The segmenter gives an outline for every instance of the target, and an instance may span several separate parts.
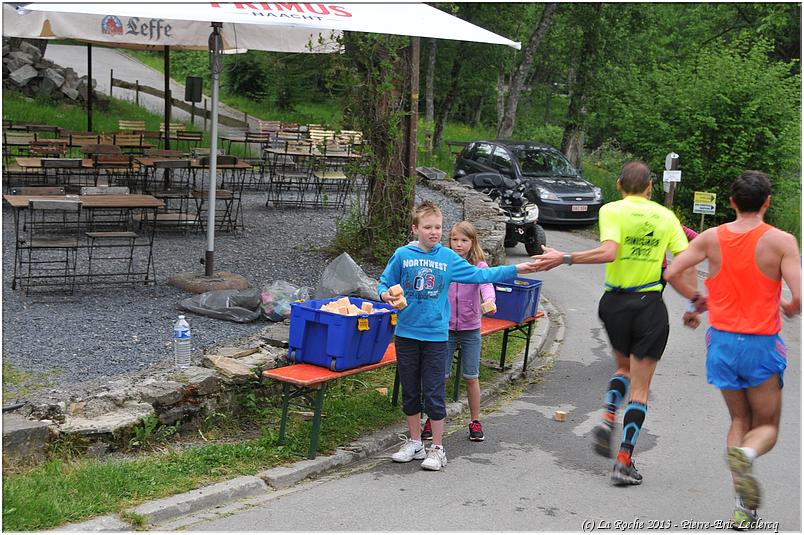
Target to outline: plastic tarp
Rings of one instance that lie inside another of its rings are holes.
[[[374,301],[381,301],[376,291],[378,282],[367,275],[355,262],[348,253],[344,252],[326,266],[315,292],[315,299],[321,299],[330,297],[353,296]]]
[[[256,289],[237,290],[232,289],[216,290],[196,295],[190,298],[183,299],[179,304],[180,308],[198,314],[218,319],[242,323],[252,322],[261,316],[260,301],[260,291]]]

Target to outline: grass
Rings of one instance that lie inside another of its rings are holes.
[[[281,411],[266,397],[247,394],[239,420],[234,416],[215,415],[216,428],[206,428],[203,436],[213,436],[220,430],[217,441],[180,450],[172,444],[154,445],[158,450],[144,453],[122,460],[99,460],[66,455],[61,457],[54,455],[44,465],[12,471],[4,464],[3,491],[3,531],[24,531],[41,530],[110,513],[120,513],[145,501],[189,491],[204,485],[256,472],[303,458],[307,451],[312,422],[301,416],[290,414],[285,445],[278,444],[278,430]],[[393,366],[330,383],[324,406],[319,448],[320,453],[332,450],[370,432],[404,421],[401,409],[390,404],[394,373]],[[484,338],[483,357],[497,361],[501,343],[501,333]],[[509,358],[522,350],[525,341],[511,338],[509,342]],[[498,374],[494,370],[481,366],[481,384]],[[388,388],[388,396],[380,394],[376,388]]]
[[[323,124],[336,130],[342,128],[342,110],[339,103],[330,101],[324,102],[303,102],[295,104],[292,110],[281,110],[271,98],[259,102],[237,95],[229,95],[222,83],[219,92],[221,101],[232,107],[253,117],[265,120],[276,120],[301,124]],[[132,50],[125,50],[126,53],[159,72],[164,72],[164,61],[160,53]],[[208,82],[208,75],[203,77],[206,85]],[[180,59],[177,65],[183,65]],[[185,58],[189,56],[185,50]]]

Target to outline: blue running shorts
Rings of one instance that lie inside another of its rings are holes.
[[[706,334],[707,356],[706,362],[707,382],[722,390],[739,390],[758,386],[775,374],[779,374],[780,389],[783,387],[783,375],[787,365],[786,347],[779,334],[771,335],[743,334],[724,331],[710,327]]]

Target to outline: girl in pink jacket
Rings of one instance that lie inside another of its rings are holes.
[[[469,439],[473,441],[484,441],[484,435],[479,421],[480,401],[479,371],[481,348],[480,326],[481,322],[481,301],[495,303],[495,293],[492,284],[467,284],[454,282],[449,285],[448,298],[450,310],[448,353],[449,357],[445,367],[445,383],[449,381],[454,353],[459,344],[461,348],[461,356],[462,370],[456,370],[456,374],[462,372],[465,379],[471,417],[469,428]],[[467,221],[462,221],[455,224],[450,231],[450,247],[460,256],[472,264],[482,268],[488,267],[484,254],[479,245],[475,227]],[[496,309],[488,312],[493,313]]]

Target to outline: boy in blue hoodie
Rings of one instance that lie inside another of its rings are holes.
[[[410,437],[392,459],[397,462],[408,462],[414,459],[423,460],[422,469],[439,470],[448,463],[442,443],[446,408],[443,378],[448,351],[447,347],[450,313],[448,299],[448,289],[451,282],[472,283],[487,283],[513,279],[519,273],[535,272],[535,264],[531,262],[483,269],[475,267],[449,248],[440,246],[443,216],[439,208],[431,201],[424,201],[414,208],[412,230],[418,240],[396,250],[381,276],[377,291],[383,301],[399,309],[395,335],[397,366],[403,393],[403,411],[406,415]],[[432,420],[433,444],[426,453],[421,440],[420,415],[423,409]],[[400,298],[395,298],[388,293],[389,288],[398,284],[402,286],[407,307]]]

